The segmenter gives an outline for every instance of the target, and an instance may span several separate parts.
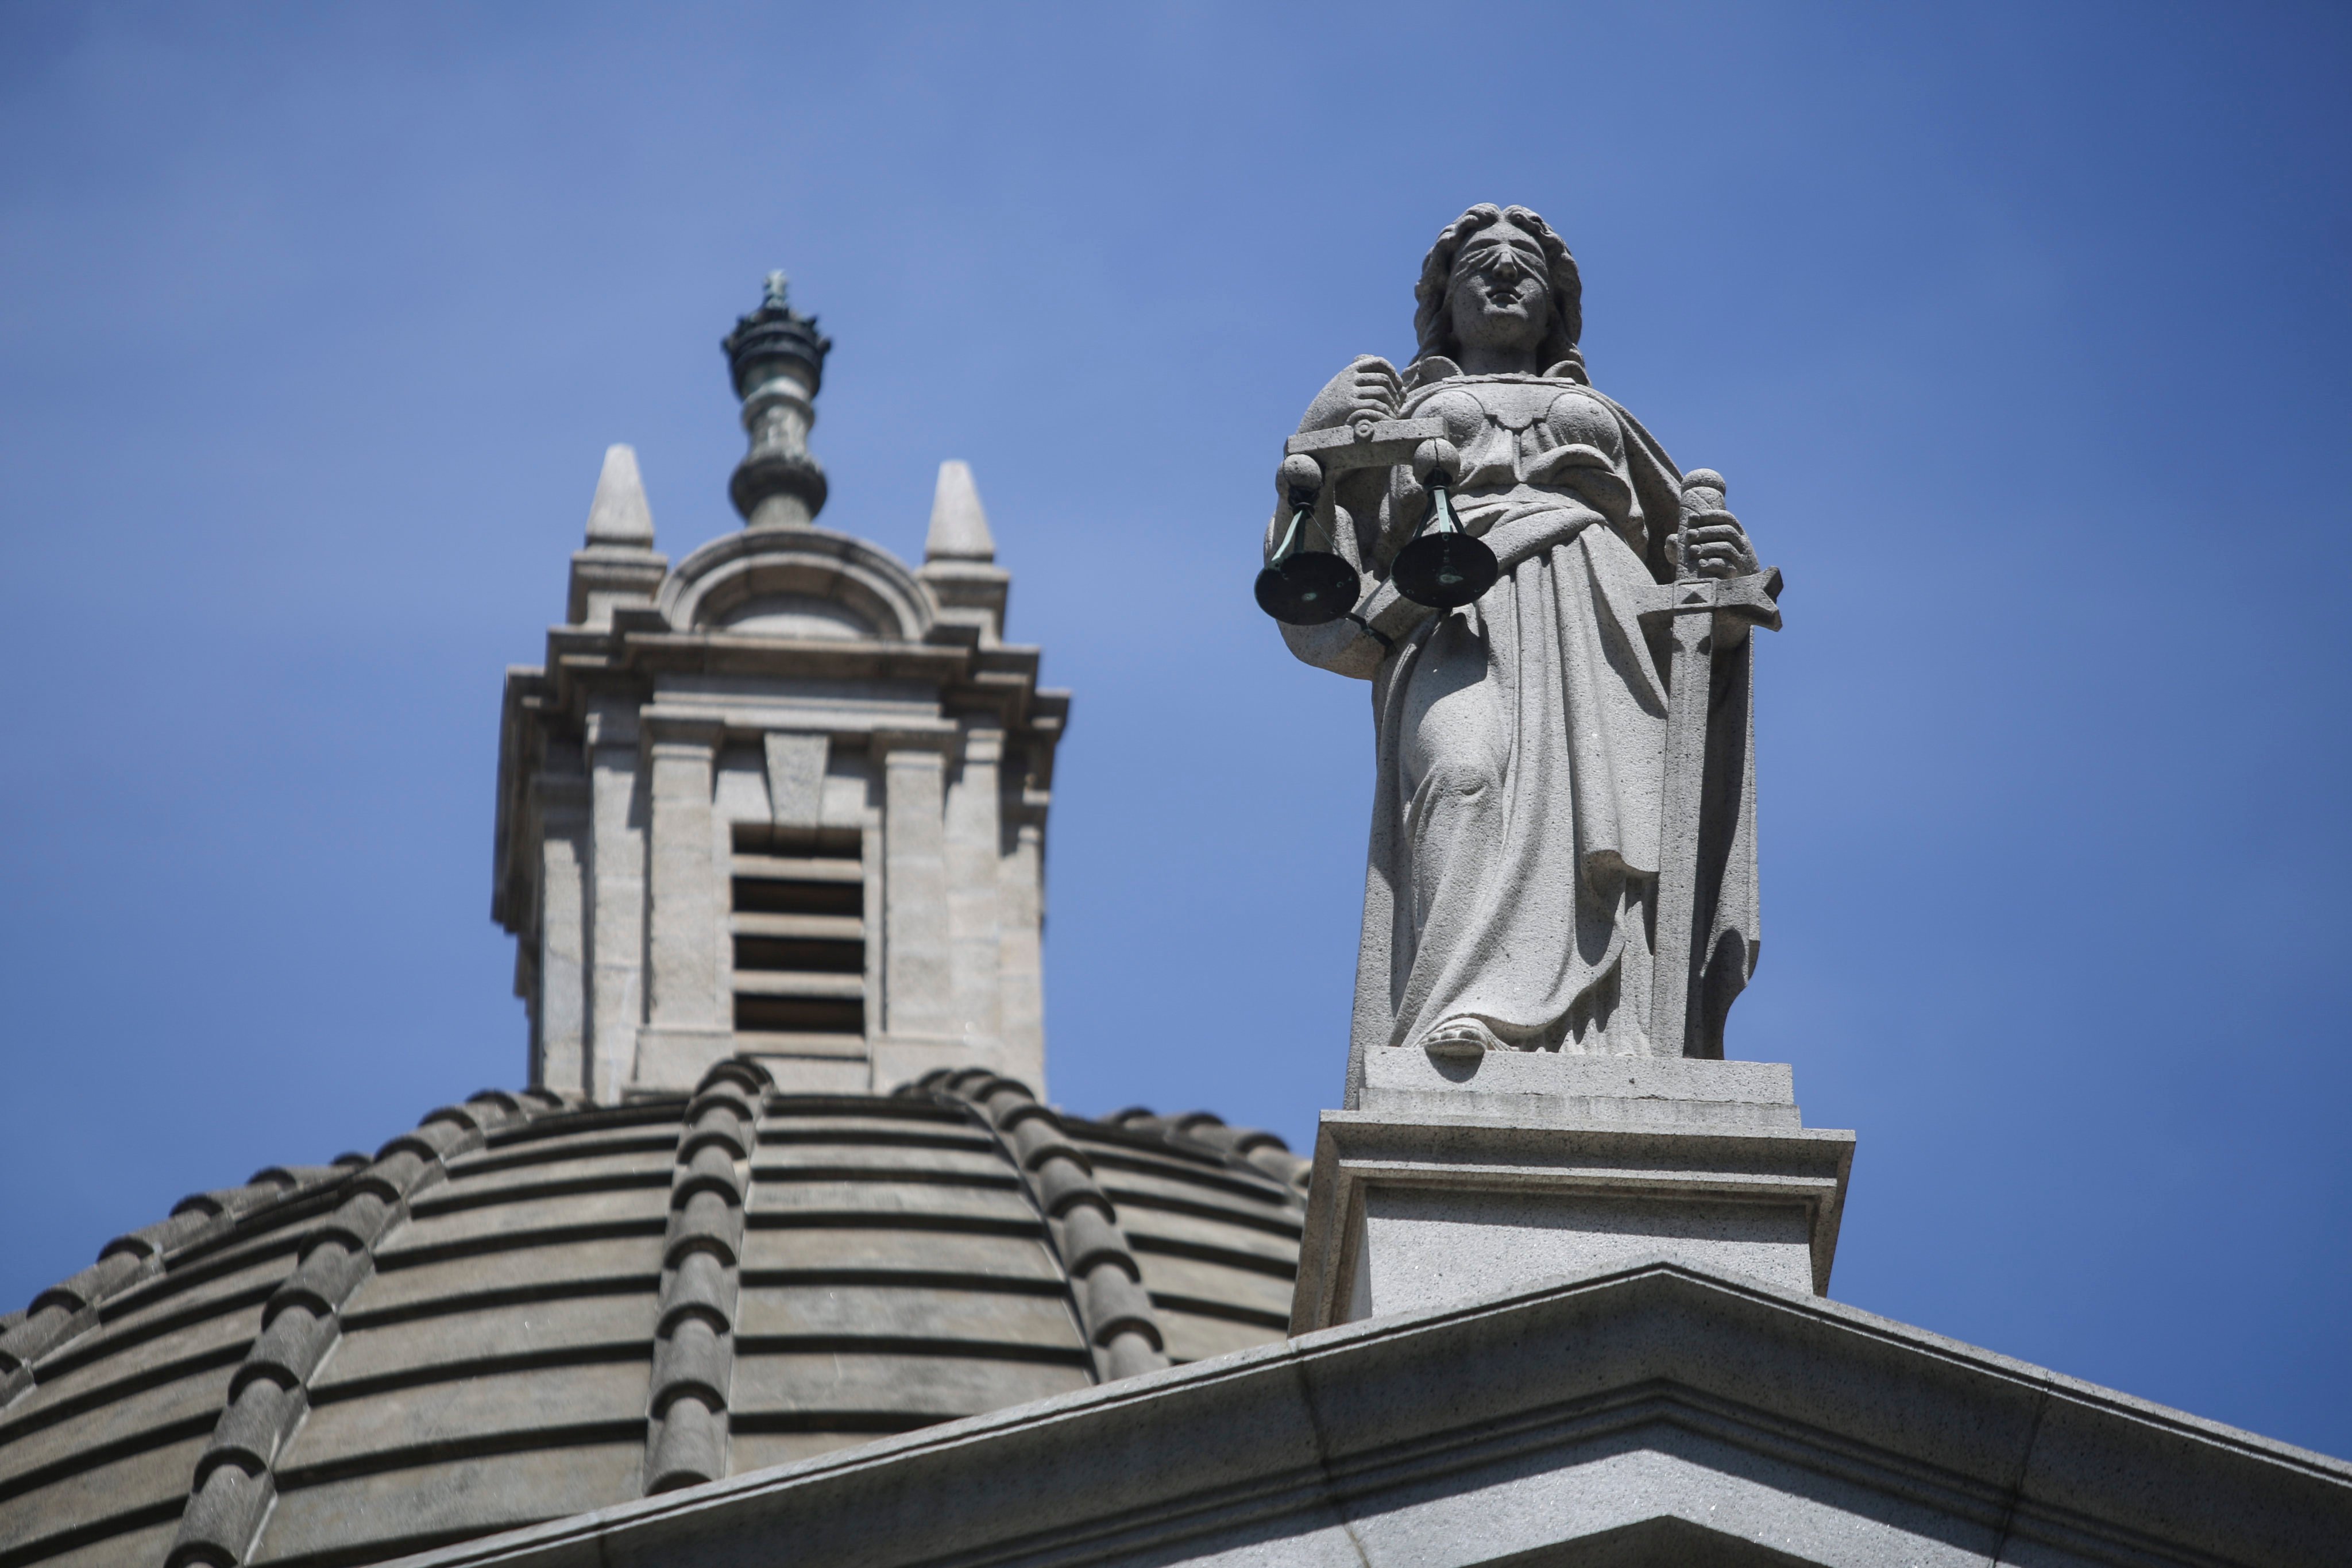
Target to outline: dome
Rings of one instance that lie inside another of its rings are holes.
[[[485,1094],[437,1112],[369,1159],[259,1173],[247,1186],[188,1198],[165,1221],[108,1244],[96,1265],[0,1321],[0,1567],[206,1563],[359,1564],[587,1510],[1283,1338],[1296,1271],[1306,1165],[1270,1134],[1226,1128],[1213,1116],[1075,1118],[1039,1105],[1023,1085],[982,1070],[937,1075],[889,1095],[783,1093],[749,1057],[714,1067],[696,1090],[598,1106],[542,1091]]]

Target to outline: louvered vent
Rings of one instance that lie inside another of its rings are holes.
[[[731,925],[734,962],[734,1026],[739,1032],[823,1037],[844,1044],[863,1038],[866,1028],[866,883],[858,838],[855,833],[814,837],[803,832],[789,845],[763,834],[738,835],[731,868]]]

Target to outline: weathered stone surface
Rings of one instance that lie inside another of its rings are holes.
[[[604,1347],[632,1355],[652,1338],[656,1297],[650,1281],[643,1292],[545,1297],[519,1309],[511,1302],[366,1328],[348,1327],[333,1358],[311,1382],[318,1398],[345,1387],[387,1378],[415,1376],[446,1367],[455,1373],[478,1363],[524,1360],[547,1361],[569,1352]]]
[[[1131,1235],[1165,1242],[1172,1247],[1202,1247],[1216,1253],[1243,1253],[1286,1269],[1295,1263],[1298,1244],[1298,1232],[1286,1226],[1261,1226],[1215,1214],[1164,1206],[1107,1184],[1106,1189],[1118,1203],[1123,1226]]]
[[[583,550],[575,557],[568,624],[551,632],[544,667],[510,672],[502,730],[495,914],[518,936],[518,985],[530,1016],[533,1080],[614,1102],[629,1093],[688,1087],[716,1060],[755,1048],[784,1086],[821,1093],[883,1091],[941,1068],[988,1067],[1044,1088],[1041,942],[1045,823],[1067,694],[1037,688],[1038,651],[1002,640],[1009,574],[993,563],[994,542],[966,464],[944,466],[925,563],[917,571],[869,543],[813,526],[826,487],[807,443],[824,349],[812,322],[775,298],[739,322],[730,356],[751,446],[731,491],[750,526],[689,552],[672,571],[653,551],[651,517],[629,448],[609,452]],[[731,928],[730,889],[730,850],[836,854],[848,846],[864,907],[796,911],[858,919],[846,962],[797,962],[768,934]]]
[[[424,1215],[595,1187],[618,1190],[637,1184],[666,1185],[671,1151],[643,1148],[642,1141],[633,1140],[630,1145],[591,1145],[566,1158],[563,1151],[544,1151],[550,1157],[516,1164],[457,1166],[447,1182],[413,1202],[412,1212]],[[667,1141],[674,1144],[674,1128]]]
[[[1290,1268],[1259,1269],[1201,1258],[1171,1254],[1152,1249],[1147,1237],[1138,1237],[1135,1256],[1143,1271],[1143,1283],[1148,1290],[1208,1301],[1231,1302],[1258,1312],[1287,1318],[1295,1294]]]
[[[280,1462],[281,1471],[294,1477],[314,1468],[337,1467],[357,1456],[473,1443],[491,1436],[541,1433],[551,1443],[567,1427],[643,1419],[651,1342],[649,1337],[631,1346],[628,1360],[574,1363],[557,1372],[534,1368],[467,1374],[454,1365],[448,1378],[383,1389],[359,1398],[333,1399],[326,1389]]]
[[[634,447],[618,444],[607,447],[585,531],[588,544],[651,548],[655,542],[654,526]]]
[[[1276,1325],[1277,1314],[1254,1311],[1245,1322],[1234,1315],[1210,1316],[1186,1310],[1170,1298],[1154,1292],[1153,1300],[1156,1315],[1166,1340],[1166,1354],[1171,1363],[1179,1364],[1242,1351],[1265,1343],[1267,1332]],[[1234,1303],[1215,1303],[1231,1308]]]
[[[265,1298],[269,1288],[290,1274],[295,1267],[297,1237],[281,1232],[263,1238],[257,1246],[220,1249],[206,1255],[146,1288],[129,1293],[124,1304],[84,1341],[73,1346],[73,1359],[104,1354],[109,1344],[142,1339],[162,1324],[226,1309],[225,1304]]]
[[[1676,1058],[1586,1056],[1559,1052],[1491,1052],[1465,1059],[1441,1059],[1422,1050],[1396,1050],[1368,1056],[1359,1108],[1368,1113],[1399,1117],[1477,1115],[1580,1126],[1735,1124],[1756,1128],[1794,1128],[1801,1125],[1789,1065]]]
[[[502,1568],[629,1568],[690,1558],[698,1568],[751,1568],[784,1539],[805,1559],[860,1568],[980,1558],[1001,1563],[1389,1564],[1451,1568],[1501,1562],[1886,1564],[2189,1563],[2320,1568],[2352,1537],[2352,1467],[2143,1404],[1818,1300],[1654,1264],[1429,1313],[1359,1324],[734,1480],[662,1506],[638,1505],[425,1558],[417,1568],[496,1563]]]
[[[1076,1299],[1093,1287],[1065,1268],[1016,1163],[1022,1151],[1120,1145],[1125,1158],[1181,1173],[1153,1178],[1164,1205],[1190,1190],[1241,1214],[1297,1216],[1296,1194],[1252,1168],[1161,1137],[1055,1118],[1023,1096],[1002,1139],[980,1107],[924,1098],[771,1098],[753,1066],[728,1065],[703,1092],[604,1110],[499,1097],[440,1112],[363,1174],[269,1182],[213,1229],[183,1226],[132,1259],[155,1274],[112,1298],[121,1313],[31,1365],[32,1385],[0,1407],[0,1531],[37,1561],[162,1562],[139,1542],[206,1551],[207,1531],[262,1529],[256,1561],[316,1556],[347,1564],[631,1498],[676,1456],[680,1402],[709,1392],[704,1459],[731,1470],[1084,1386],[1132,1361],[1088,1342]],[[688,1233],[706,1197],[724,1220],[745,1185],[787,1200],[746,1232],[721,1237],[741,1260],[725,1268]],[[1278,1337],[1278,1321],[1262,1318],[1177,1329],[1191,1354]],[[1214,1251],[1218,1224],[1187,1213],[1187,1236]],[[1118,1310],[1184,1326],[1138,1294]],[[718,1371],[730,1345],[743,1375]]]
[[[741,1343],[766,1339],[880,1337],[946,1342],[959,1341],[1040,1346],[1077,1352],[1084,1349],[1066,1291],[1049,1295],[986,1292],[965,1286],[811,1285],[748,1288],[742,1294],[735,1325]]]
[[[925,545],[925,561],[954,560],[985,563],[994,560],[995,546],[969,463],[952,460],[940,464]]]
[[[916,1229],[902,1226],[868,1226],[853,1224],[769,1229],[751,1227],[744,1237],[744,1268],[747,1272],[880,1271],[912,1274],[932,1272],[1042,1280],[1059,1279],[1062,1273],[1043,1244],[1042,1226],[1033,1236],[977,1235],[950,1229]]]
[[[404,1225],[379,1247],[379,1258],[396,1259],[459,1248],[481,1248],[505,1240],[509,1246],[536,1232],[592,1226],[623,1226],[658,1222],[665,1209],[667,1193],[662,1186],[633,1186],[625,1188],[526,1199],[477,1208],[462,1208],[417,1217]]]
[[[1320,625],[1283,626],[1286,643],[1305,662],[1374,683],[1378,767],[1347,1105],[1354,1109],[1373,1051],[1423,1049],[1460,1058],[1508,1049],[1720,1058],[1723,1016],[1752,970],[1758,937],[1747,625],[1714,616],[1711,643],[1677,663],[1673,647],[1707,630],[1660,591],[1679,579],[1756,574],[1753,552],[1717,489],[1692,488],[1629,413],[1591,388],[1579,351],[1581,280],[1566,246],[1533,211],[1479,205],[1445,227],[1427,255],[1416,291],[1417,354],[1402,374],[1373,355],[1356,358],[1313,399],[1286,450],[1265,543],[1269,562],[1293,547],[1295,518],[1313,512],[1313,535],[1364,583],[1352,614]],[[1424,525],[1453,530],[1490,563],[1486,587],[1468,605],[1405,597],[1412,552],[1434,542]],[[1436,488],[1450,489],[1452,518],[1433,510]]]
[[[78,1548],[40,1558],[41,1568],[119,1568],[127,1563],[161,1563],[171,1545],[177,1528],[176,1517],[164,1521],[108,1536]]]
[[[74,1359],[48,1373],[22,1402],[10,1405],[0,1422],[0,1445],[15,1424],[61,1403],[101,1397],[105,1388],[140,1386],[170,1368],[201,1369],[231,1361],[260,1330],[261,1302],[284,1270],[279,1268],[268,1280],[252,1282],[236,1297],[203,1303],[186,1303],[186,1312],[173,1315],[181,1324],[166,1332],[119,1333],[74,1346]],[[152,1321],[140,1326],[151,1331],[160,1325]]]
[[[1735,1112],[1675,1121],[1601,1117],[1586,1125],[1535,1114],[1389,1116],[1370,1110],[1324,1113],[1290,1327],[1295,1333],[1380,1314],[1424,1310],[1558,1276],[1591,1273],[1661,1255],[1696,1268],[1761,1279],[1786,1289],[1826,1291],[1853,1142],[1852,1133],[1763,1124]],[[1486,1109],[1490,1098],[1454,1091],[1472,1108]],[[1505,1103],[1545,1105],[1558,1097],[1531,1095]],[[1674,1064],[1673,1072],[1727,1064]]]
[[[486,1294],[510,1300],[614,1286],[641,1287],[649,1297],[656,1287],[661,1254],[659,1228],[648,1226],[637,1236],[614,1238],[583,1238],[573,1236],[519,1236],[514,1246],[405,1267],[379,1267],[362,1298],[345,1314],[347,1327],[364,1326],[373,1313],[399,1313],[422,1305]]]
[[[897,1145],[863,1142],[853,1133],[837,1142],[803,1142],[764,1147],[755,1168],[755,1179],[765,1181],[804,1181],[848,1172],[859,1178],[971,1179],[989,1184],[1001,1184],[1006,1176],[1004,1157],[992,1140],[974,1139],[944,1145]]]
[[[110,1521],[124,1521],[129,1528],[143,1528],[152,1510],[165,1506],[176,1520],[179,1500],[185,1498],[194,1461],[205,1446],[209,1431],[203,1431],[117,1458],[103,1459],[57,1476],[37,1490],[17,1495],[0,1506],[0,1553],[26,1552],[29,1562],[35,1543],[102,1530]]]
[[[574,1445],[524,1452],[470,1455],[288,1488],[282,1492],[254,1562],[269,1563],[317,1554],[351,1553],[376,1545],[364,1560],[378,1560],[432,1543],[498,1529],[519,1517],[561,1518],[636,1495],[642,1441]]]
[[[939,1419],[1032,1401],[1090,1385],[1095,1382],[1085,1350],[1077,1347],[1060,1361],[1013,1361],[994,1356],[932,1353],[922,1356],[922,1376],[911,1378],[905,1356],[887,1351],[808,1353],[740,1353],[736,1366],[733,1402],[742,1425],[756,1428],[762,1415],[783,1413],[898,1413]]]
[[[1035,1211],[1014,1187],[990,1188],[937,1184],[887,1185],[854,1181],[777,1181],[761,1184],[754,1190],[751,1211],[757,1224],[772,1217],[784,1223],[801,1223],[814,1215],[839,1216],[882,1215],[934,1216],[952,1226],[954,1222],[971,1220],[992,1222],[1018,1228],[1037,1224]]]
[[[731,1440],[735,1474],[741,1475],[871,1443],[884,1434],[871,1426],[856,1431],[754,1433],[737,1432]],[[912,1428],[901,1425],[889,1429],[904,1430]]]
[[[0,1496],[37,1484],[40,1473],[75,1465],[79,1457],[128,1445],[152,1444],[157,1434],[178,1430],[194,1436],[209,1431],[227,1398],[234,1364],[206,1365],[173,1377],[166,1363],[163,1382],[154,1387],[126,1387],[118,1397],[38,1426],[15,1420],[0,1431]]]

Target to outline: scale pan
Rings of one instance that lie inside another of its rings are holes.
[[[1360,580],[1355,569],[1337,555],[1319,552],[1301,552],[1292,554],[1278,566],[1268,566],[1256,576],[1254,594],[1260,608],[1281,623],[1297,626],[1316,626],[1337,620],[1352,610],[1360,595]]]
[[[1460,532],[1425,533],[1406,546],[1395,558],[1391,579],[1403,596],[1426,606],[1450,609],[1475,602],[1496,580],[1500,571],[1496,558],[1484,541]]]

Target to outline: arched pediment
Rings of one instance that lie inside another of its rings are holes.
[[[921,641],[936,618],[936,606],[925,587],[898,558],[867,542],[824,530],[762,528],[726,535],[692,552],[662,583],[656,604],[673,627],[680,631],[721,631],[803,638],[854,640]]]

